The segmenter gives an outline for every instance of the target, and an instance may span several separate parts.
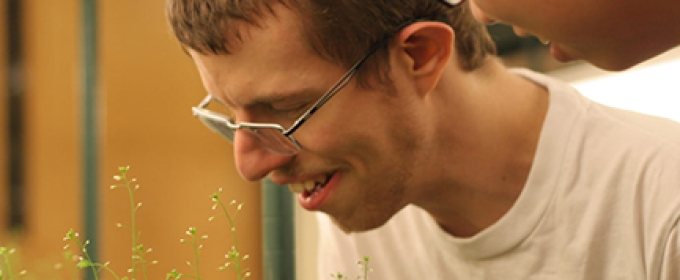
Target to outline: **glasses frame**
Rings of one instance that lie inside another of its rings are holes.
[[[279,149],[271,147],[255,137],[259,144],[272,152],[285,155],[296,155],[301,149],[301,144],[291,135],[296,131],[319,109],[337,93],[341,90],[348,84],[368,58],[384,45],[396,33],[405,27],[422,19],[408,21],[402,24],[393,32],[388,34],[383,38],[372,45],[371,49],[352,66],[341,78],[287,129],[280,125],[275,123],[269,123],[235,122],[228,116],[206,109],[213,99],[212,95],[208,94],[198,105],[192,108],[193,115],[198,118],[208,127],[229,141],[233,143],[236,131],[242,129],[248,129],[249,132],[257,134],[261,137],[269,137],[257,132],[261,129],[273,129],[279,131],[293,146],[295,150]],[[229,135],[219,128],[215,127],[215,124],[222,124],[232,132]]]

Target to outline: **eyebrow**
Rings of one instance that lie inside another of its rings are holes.
[[[271,92],[265,95],[257,96],[253,98],[242,104],[243,108],[251,108],[263,106],[271,106],[274,104],[286,102],[290,102],[292,103],[307,99],[311,99],[310,96],[316,96],[319,91],[311,88],[305,88],[289,91],[279,91]]]

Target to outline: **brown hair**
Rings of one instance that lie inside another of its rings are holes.
[[[367,52],[371,46],[389,34],[393,34],[400,25],[410,20],[423,19],[448,23],[456,32],[456,48],[459,54],[462,68],[466,70],[473,70],[481,66],[486,55],[495,54],[495,46],[483,26],[474,19],[466,2],[456,7],[451,7],[438,0],[167,0],[166,14],[173,32],[182,45],[203,54],[229,54],[233,46],[241,40],[240,25],[244,23],[254,26],[259,26],[259,21],[263,16],[274,15],[272,5],[278,3],[282,4],[296,12],[299,16],[303,29],[302,33],[310,48],[322,57],[348,68]],[[382,50],[375,54],[378,63],[367,62],[364,66],[362,72],[385,74],[389,68],[386,62],[387,52]]]

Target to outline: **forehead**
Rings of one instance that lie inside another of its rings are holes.
[[[276,16],[268,16],[262,19],[259,26],[242,25],[241,30],[242,40],[233,46],[233,53],[225,55],[205,55],[193,51],[189,51],[197,67],[205,87],[215,97],[232,106],[240,106],[256,98],[266,98],[275,93],[301,91],[305,87],[311,87],[324,81],[324,73],[332,72],[330,64],[311,51],[302,36],[301,24],[295,13],[280,5],[272,6]]]

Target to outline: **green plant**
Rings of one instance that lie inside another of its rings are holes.
[[[203,279],[200,275],[199,265],[200,255],[200,251],[202,248],[204,246],[198,243],[199,238],[195,227],[191,227],[184,233],[191,237],[191,243],[193,250],[194,261],[193,265],[190,261],[187,261],[187,265],[195,270],[193,275],[187,275],[180,273],[175,269],[166,275],[166,279],[179,279],[183,277],[187,277],[201,280]],[[209,237],[206,235],[202,235],[199,239],[206,239]],[[180,243],[185,243],[188,241],[185,239],[180,239]]]
[[[368,273],[372,271],[372,270],[369,266],[370,257],[365,255],[363,261],[359,261],[358,263],[360,266],[363,273],[363,280],[368,280]]]
[[[64,238],[67,243],[64,249],[68,250],[73,244],[82,255],[74,254],[69,250],[65,256],[69,259],[75,259],[77,269],[91,269],[95,279],[99,279],[102,270],[106,271],[117,280],[138,279],[148,279],[147,274],[148,265],[157,264],[157,261],[147,262],[147,255],[152,252],[151,248],[146,249],[141,242],[141,233],[137,228],[137,212],[143,203],[135,201],[135,193],[140,188],[135,178],[128,178],[129,166],[118,168],[119,174],[112,178],[119,183],[111,186],[112,190],[121,188],[127,190],[130,203],[131,222],[127,229],[131,232],[132,254],[132,265],[128,272],[129,276],[122,277],[110,268],[108,263],[99,263],[94,261],[88,253],[87,248],[89,241],[83,241],[79,238],[79,234],[73,230],[69,231]],[[227,206],[221,198],[222,188],[216,193],[212,194],[213,210],[220,209],[228,221],[233,244],[230,250],[226,255],[227,261],[219,270],[224,270],[231,266],[235,271],[238,280],[243,280],[251,275],[248,269],[243,267],[242,262],[248,259],[248,255],[241,256],[239,249],[234,219],[243,206],[233,200]],[[181,273],[175,269],[166,275],[166,279],[177,280],[183,278],[203,279],[200,274],[200,252],[203,246],[199,244],[199,240],[208,238],[207,234],[199,236],[196,227],[190,227],[185,233],[190,237],[189,241],[181,238],[180,242],[185,243],[189,242],[193,250],[193,262],[188,261],[187,265],[194,271],[190,274]],[[230,211],[228,206],[236,206],[235,210]],[[126,227],[119,223],[117,227],[122,228]],[[213,220],[214,216],[208,219]]]
[[[155,264],[157,261],[148,262],[146,258],[147,254],[152,252],[152,248],[145,249],[144,245],[140,243],[141,237],[141,231],[137,231],[137,212],[143,203],[135,201],[135,194],[140,188],[139,184],[136,184],[137,180],[136,178],[128,179],[127,173],[130,169],[129,165],[124,167],[118,167],[119,175],[116,175],[112,178],[121,184],[112,185],[111,190],[121,188],[121,187],[127,191],[130,204],[130,213],[131,219],[129,229],[131,235],[132,253],[132,258],[131,267],[128,271],[132,279],[137,279],[138,272],[142,275],[142,279],[147,279],[147,270],[149,264]],[[116,225],[120,228],[125,227],[119,223]]]
[[[233,263],[233,266],[238,280],[242,280],[250,276],[251,274],[248,269],[242,267],[242,262],[248,259],[250,255],[244,255],[242,258],[238,247],[238,243],[235,224],[233,223],[236,216],[241,210],[243,206],[243,203],[238,204],[234,199],[229,204],[230,207],[236,205],[236,209],[232,214],[221,198],[222,190],[220,187],[219,191],[211,196],[212,201],[214,202],[213,206],[213,210],[219,208],[227,219],[230,227],[230,232],[232,239],[232,245],[231,250],[227,253],[226,258],[229,260],[220,269],[225,269]],[[214,216],[209,219],[212,220]]]
[[[357,261],[357,263],[359,266],[362,273],[362,275],[355,278],[359,279],[368,280],[368,273],[372,271],[372,270],[369,265],[370,257],[368,256],[364,256],[363,260]],[[343,273],[338,273],[336,274],[331,274],[331,277],[339,280],[343,280],[348,279],[348,276],[341,274]]]
[[[229,223],[232,242],[232,246],[230,250],[225,256],[228,260],[224,265],[219,267],[220,271],[233,267],[238,280],[242,280],[252,275],[247,268],[243,268],[242,262],[248,259],[249,255],[242,256],[238,248],[238,242],[234,220],[243,207],[243,203],[239,204],[233,199],[227,206],[221,198],[222,189],[219,189],[218,192],[211,195],[211,199],[213,202],[212,210],[221,210]],[[187,262],[187,265],[194,270],[194,274],[184,274],[174,270],[167,274],[166,280],[173,280],[185,277],[202,280],[199,269],[200,250],[202,249],[202,245],[198,244],[199,238],[196,227],[191,227],[187,230],[186,234],[191,237],[191,243],[194,254],[194,262]],[[201,235],[200,239],[207,239],[208,235]],[[236,209],[230,212],[228,207],[234,207],[235,205]],[[213,221],[216,216],[211,216],[208,221]],[[181,239],[180,242],[187,243],[187,239]]]
[[[140,243],[141,236],[141,232],[137,230],[137,223],[136,219],[138,210],[143,204],[135,201],[135,193],[140,187],[136,178],[128,179],[129,166],[118,168],[119,174],[112,177],[115,181],[120,183],[111,186],[110,189],[114,190],[119,188],[123,188],[127,191],[130,202],[130,210],[131,220],[129,230],[131,234],[132,252],[132,258],[131,268],[127,271],[130,276],[121,277],[113,270],[109,268],[108,263],[99,263],[94,261],[88,253],[87,248],[89,244],[89,240],[82,241],[79,237],[79,234],[72,229],[64,236],[64,241],[69,242],[63,249],[69,249],[71,244],[75,245],[82,255],[75,255],[76,261],[76,267],[80,269],[91,269],[95,279],[99,279],[101,270],[107,271],[117,280],[138,279],[138,274],[141,274],[141,279],[147,279],[147,271],[148,265],[157,263],[157,261],[147,262],[146,255],[152,252],[151,248],[145,249],[144,245]],[[123,224],[117,223],[118,228],[124,228]]]
[[[135,201],[135,193],[140,189],[136,178],[128,178],[129,166],[118,168],[119,174],[113,177],[117,184],[111,186],[111,190],[126,189],[129,198],[131,221],[128,227],[118,224],[118,228],[126,228],[131,232],[132,254],[132,266],[126,271],[128,276],[123,276],[109,267],[109,262],[101,263],[94,261],[88,252],[89,241],[81,239],[78,232],[72,229],[68,231],[63,239],[66,243],[64,247],[64,259],[74,262],[76,268],[81,270],[90,269],[95,279],[100,279],[101,273],[105,272],[111,275],[115,280],[142,279],[147,280],[147,270],[149,266],[157,263],[157,261],[147,261],[147,256],[152,252],[151,248],[146,249],[141,242],[141,234],[137,226],[137,213],[143,203]],[[238,280],[243,280],[251,276],[251,272],[243,264],[250,256],[243,255],[239,250],[236,226],[234,222],[237,215],[243,207],[243,203],[237,203],[234,199],[226,204],[222,198],[222,188],[209,197],[213,203],[212,208],[215,212],[219,210],[226,219],[229,226],[232,245],[229,251],[225,255],[226,261],[224,265],[219,267],[220,271],[232,268],[236,275]],[[188,274],[180,273],[176,268],[166,275],[166,280],[178,280],[182,278],[205,280],[200,274],[200,253],[203,246],[200,241],[209,238],[206,234],[199,234],[196,227],[189,227],[185,233],[189,238],[183,239],[179,242],[191,244],[193,251],[193,261],[187,261],[187,265],[192,269],[192,273]],[[17,273],[12,261],[12,257],[16,250],[0,246],[0,280],[14,280],[28,273],[24,269]],[[370,257],[364,257],[364,259],[358,262],[363,275],[356,278],[358,279],[368,280],[368,273],[372,270],[369,266]],[[344,275],[339,273],[331,275],[335,279],[349,279]],[[215,219],[214,215],[209,218],[210,222]],[[73,274],[73,279],[77,279],[77,274]],[[56,267],[63,267],[60,263]]]
[[[121,278],[112,270],[108,267],[108,263],[103,264],[94,262],[87,250],[87,246],[89,245],[89,241],[82,241],[80,238],[78,233],[71,229],[67,233],[63,240],[68,243],[64,246],[64,250],[69,250],[71,247],[71,245],[75,245],[79,252],[82,252],[82,255],[75,254],[71,251],[65,252],[65,257],[72,260],[76,261],[76,267],[79,269],[86,269],[88,268],[92,270],[95,279],[99,279],[99,272],[103,269],[109,272],[113,275],[116,280]]]
[[[19,277],[27,274],[27,270],[22,270],[17,273],[14,266],[12,257],[16,252],[15,248],[0,247],[0,280],[13,280]]]

